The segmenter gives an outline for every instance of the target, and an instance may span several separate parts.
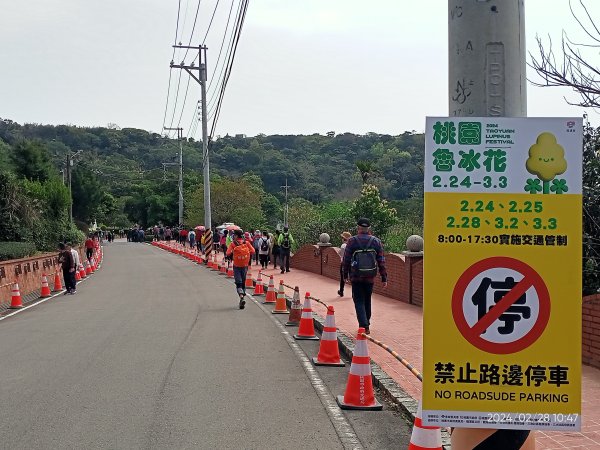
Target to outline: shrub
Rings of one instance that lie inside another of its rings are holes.
[[[22,258],[34,255],[36,252],[36,248],[33,243],[25,242],[0,242],[0,261],[3,261]]]

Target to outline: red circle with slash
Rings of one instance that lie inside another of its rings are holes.
[[[533,268],[521,261],[510,257],[492,257],[477,262],[471,266],[459,277],[452,294],[452,309],[453,317],[458,329],[466,340],[479,349],[494,354],[509,354],[518,352],[530,346],[541,336],[549,321],[551,305],[549,292],[545,283],[541,277]],[[463,309],[463,300],[469,283],[476,277],[488,269],[507,268],[522,274],[523,278],[502,297],[500,301],[472,326],[467,322]],[[535,289],[539,302],[539,309],[536,323],[525,335],[515,341],[502,343],[492,342],[482,338],[481,334],[494,322],[530,288]]]

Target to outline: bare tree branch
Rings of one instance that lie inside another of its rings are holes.
[[[581,28],[594,43],[577,43],[571,40],[563,30],[561,42],[562,61],[558,63],[554,52],[552,40],[549,35],[547,48],[540,37],[536,37],[539,53],[539,57],[534,56],[530,51],[530,61],[528,65],[534,69],[542,81],[528,80],[534,85],[540,87],[570,87],[580,95],[580,101],[574,102],[564,99],[568,104],[585,107],[600,108],[600,69],[583,56],[580,48],[600,48],[600,30],[594,21],[583,1],[578,0],[590,24],[586,26],[574,10],[571,0],[569,0],[569,7],[572,15]]]

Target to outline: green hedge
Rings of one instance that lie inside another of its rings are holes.
[[[25,242],[0,242],[0,261],[4,261],[9,260],[22,258],[34,255],[36,252],[36,248],[33,243]]]

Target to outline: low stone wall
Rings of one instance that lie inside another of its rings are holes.
[[[7,308],[10,304],[11,300],[11,291],[14,283],[18,283],[22,297],[34,297],[41,291],[41,280],[42,274],[46,274],[51,289],[53,288],[54,278],[54,274],[58,272],[61,277],[62,284],[62,273],[60,265],[58,263],[58,252],[53,252],[20,259],[5,261],[0,261],[0,310]],[[79,251],[81,262],[85,257],[85,249],[80,246]]]
[[[374,292],[410,304],[423,305],[423,294],[422,255],[404,255],[392,253],[385,254],[388,277],[388,285],[385,289],[381,284],[380,277],[376,278]],[[339,269],[341,262],[337,247],[320,247],[316,245],[304,245],[291,257],[291,266],[305,271],[325,276],[332,279],[339,280]]]

